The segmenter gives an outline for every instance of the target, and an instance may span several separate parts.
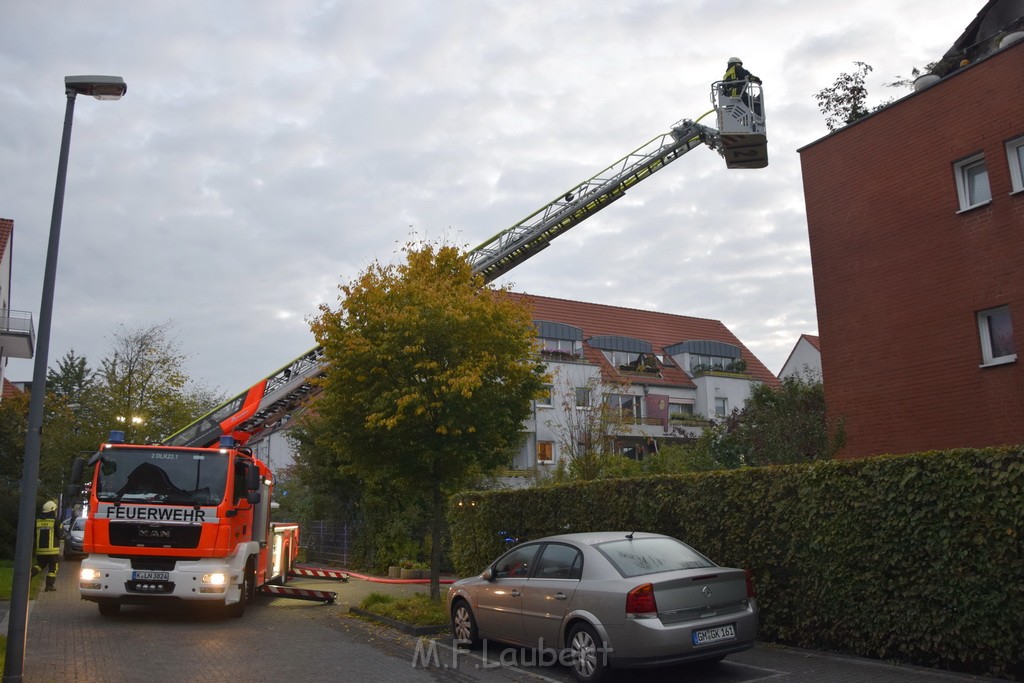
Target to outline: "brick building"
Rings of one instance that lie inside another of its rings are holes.
[[[957,61],[951,72],[932,77],[935,83],[800,149],[822,358],[822,370],[830,418],[845,418],[848,442],[840,457],[1024,443],[1024,367],[1016,358],[1024,333],[1024,42],[1020,16],[982,36],[996,2],[988,4],[946,57]],[[961,55],[971,62],[957,69]]]

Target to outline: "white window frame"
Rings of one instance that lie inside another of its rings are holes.
[[[960,211],[966,211],[991,203],[991,187],[985,157],[982,152],[955,163],[954,168],[960,207]],[[972,203],[969,180],[969,172],[981,166],[985,169],[986,182],[989,186],[989,198]]]
[[[551,384],[545,384],[544,387],[546,390],[547,394],[546,398],[540,398],[536,400],[536,407],[553,407],[553,398],[554,386]]]
[[[674,401],[670,400],[668,403],[668,415],[670,419],[673,417],[693,417],[695,412],[695,405],[693,401],[682,401],[684,400]],[[674,410],[677,406],[678,410]]]
[[[727,397],[715,397],[715,415],[720,418],[728,417],[729,413],[729,402]]]
[[[1007,142],[1005,146],[1010,173],[1012,189],[1011,190],[1011,195],[1019,192],[1024,192],[1024,135]]]
[[[609,393],[602,396],[603,403],[606,408],[610,410],[615,411],[624,418],[637,422],[641,421],[643,416],[642,404],[641,400],[643,396],[627,393]]]
[[[977,313],[977,320],[983,360],[981,367],[1006,364],[1016,361],[1017,357],[1016,353],[999,356],[994,355],[991,330],[989,323],[990,318],[993,314],[1002,313],[1009,315],[1009,307],[1004,305],[995,308],[983,310]]]
[[[593,389],[586,387],[575,387],[575,408],[579,410],[587,410],[591,409],[593,405],[594,393]],[[580,401],[581,397],[585,399],[585,403]]]

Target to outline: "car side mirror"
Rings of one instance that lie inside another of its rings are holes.
[[[489,582],[494,579],[494,574],[493,567],[487,567],[482,573],[480,577],[482,579]]]
[[[261,493],[257,490],[255,491],[248,491],[246,494],[246,500],[252,505],[258,504],[261,500]]]

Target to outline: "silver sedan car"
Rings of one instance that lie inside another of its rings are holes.
[[[674,538],[658,534],[622,531],[557,535],[523,543],[503,554],[478,576],[453,583],[447,600],[455,643],[476,646],[489,640],[530,648],[533,663],[560,663],[570,666],[577,680],[591,682],[607,677],[610,668],[648,667],[698,660],[716,660],[754,646],[758,621],[758,610],[748,571],[721,567],[692,548]]]

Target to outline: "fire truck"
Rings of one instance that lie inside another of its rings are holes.
[[[286,582],[298,551],[298,525],[270,522],[274,480],[272,472],[232,435],[222,435],[215,444],[201,447],[126,444],[123,432],[115,431],[91,458],[75,460],[72,478],[74,488],[87,469],[91,475],[84,514],[86,521],[83,551],[89,555],[81,563],[79,586],[81,598],[97,603],[102,616],[116,615],[123,604],[168,604],[180,600],[222,608],[231,616],[241,616],[259,588]]]
[[[704,145],[720,154],[729,169],[758,169],[768,166],[767,140],[763,90],[760,83],[747,81],[715,81],[710,88],[711,109],[696,120],[685,119],[591,177],[561,193],[554,199],[516,224],[496,234],[470,251],[468,256],[474,272],[481,274],[487,283],[493,281],[549,246],[553,240],[624,196],[627,191],[695,148]],[[260,380],[244,391],[167,438],[165,443],[182,446],[205,443],[222,434],[244,434],[256,441],[278,430],[320,390],[313,380],[323,374],[325,363],[323,347],[315,347]],[[700,120],[712,113],[716,115],[717,128],[701,124]]]

